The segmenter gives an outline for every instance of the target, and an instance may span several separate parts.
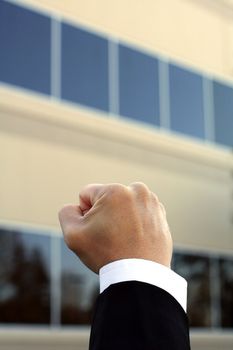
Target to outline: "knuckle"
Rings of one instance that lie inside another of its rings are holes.
[[[130,184],[130,186],[136,189],[141,190],[147,191],[149,190],[147,185],[145,183],[138,181],[136,182],[134,182]]]
[[[130,185],[130,186],[135,194],[141,197],[141,198],[145,198],[145,199],[149,197],[151,192],[150,191],[147,185],[146,185],[142,182],[135,182]]]
[[[58,213],[59,217],[60,219],[60,217],[64,217],[70,210],[72,207],[72,205],[70,204],[65,204],[59,211]]]
[[[159,205],[160,201],[159,203],[159,199],[157,195],[153,192],[151,192],[153,200],[155,204]]]
[[[115,201],[127,198],[130,194],[127,187],[121,184],[112,184],[108,186],[110,187],[109,188],[108,195],[110,199]]]
[[[164,206],[160,201],[159,204],[159,205],[164,215],[166,216],[166,210]]]

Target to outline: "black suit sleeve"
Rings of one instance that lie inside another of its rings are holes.
[[[168,293],[162,289],[146,283],[133,281],[114,284],[109,287],[102,293],[98,297],[92,325],[89,348],[89,350],[186,350],[190,349],[188,322],[186,314],[178,302]]]

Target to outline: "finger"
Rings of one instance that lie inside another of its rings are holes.
[[[166,217],[166,211],[164,205],[160,202],[159,201],[159,205],[165,217]]]
[[[67,204],[60,210],[58,215],[60,223],[64,236],[71,234],[75,229],[78,233],[80,227],[81,219],[83,215],[82,211],[78,205],[71,204]]]
[[[145,194],[151,193],[150,192],[150,191],[147,185],[146,185],[142,182],[135,182],[131,183],[128,187],[135,191],[136,192],[142,194],[140,193]]]
[[[106,185],[98,184],[90,184],[80,191],[79,195],[80,209],[85,213],[90,209],[101,196],[105,193],[106,189]]]

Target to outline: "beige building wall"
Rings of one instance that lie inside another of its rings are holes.
[[[21,225],[29,225],[48,228],[59,232],[57,212],[63,203],[77,200],[79,189],[88,182],[102,183],[115,181],[127,184],[133,181],[144,181],[157,193],[167,208],[168,217],[176,246],[180,246],[189,249],[227,253],[232,252],[233,248],[231,219],[232,215],[232,180],[231,173],[233,165],[232,155],[228,152],[209,145],[204,145],[170,135],[160,134],[120,120],[107,118],[99,114],[94,115],[86,109],[78,109],[42,98],[30,96],[5,88],[0,90],[1,99],[0,106],[0,203],[1,223]],[[64,349],[88,349],[89,329],[69,330],[44,330],[36,329],[12,330],[2,328],[0,332],[1,349],[6,350],[39,349],[42,345],[45,350]],[[212,332],[204,331],[191,332],[192,350],[232,350],[233,336],[231,332]]]
[[[0,331],[1,341],[0,340],[1,350],[41,350],[42,347],[45,350],[55,350],[53,349],[62,350],[88,350],[89,329],[63,330],[38,330],[36,331],[9,330]],[[204,333],[198,334],[191,334],[192,350],[232,350],[233,335],[229,333],[222,334],[208,333],[210,334]]]
[[[130,183],[134,181],[142,181],[148,184],[159,196],[167,208],[169,220],[176,243],[193,247],[227,251],[233,249],[232,228],[231,218],[232,214],[232,183],[231,170],[233,166],[233,158],[230,152],[213,146],[200,144],[195,141],[153,131],[121,120],[100,115],[93,115],[89,110],[80,108],[76,109],[67,104],[61,104],[39,97],[32,97],[5,88],[0,90],[2,98],[0,104],[0,150],[0,161],[2,168],[0,175],[0,211],[2,220],[26,223],[54,228],[58,228],[57,212],[64,203],[77,200],[79,191],[85,184],[95,182],[101,183],[114,182]]]
[[[116,0],[66,0],[19,0],[18,2],[37,7],[74,21],[132,44],[139,45],[152,52],[166,56],[210,73],[232,79],[233,75],[233,5],[232,1],[226,0]]]
[[[0,175],[0,210],[2,222],[19,222],[57,228],[57,211],[63,203],[76,200],[80,188],[88,182],[121,182],[144,181],[158,194],[167,207],[169,218],[175,239],[178,244],[201,248],[229,250],[233,248],[232,229],[231,219],[232,215],[232,179],[231,175],[232,159],[230,152],[212,145],[201,145],[197,141],[173,136],[168,133],[159,133],[107,115],[93,110],[59,102],[52,98],[41,97],[32,93],[28,94],[16,88],[9,88],[4,85],[0,89],[0,157],[2,168]],[[231,79],[232,74],[233,30],[233,7],[230,1],[156,0],[134,1],[82,0],[19,0],[17,2],[77,23],[138,46],[194,66],[204,71]]]
[[[60,234],[57,217],[57,212],[64,203],[76,201],[81,187],[90,182],[121,182],[127,184],[134,181],[144,181],[157,193],[167,209],[169,222],[172,230],[176,246],[192,249],[231,253],[233,249],[232,226],[233,207],[232,202],[233,183],[232,179],[233,157],[229,150],[212,145],[154,130],[131,123],[110,115],[65,103],[4,85],[0,87],[0,223],[12,225],[29,225],[48,228],[56,231]],[[45,11],[123,41],[196,68],[215,76],[223,77],[232,81],[233,75],[233,3],[228,0],[133,0],[19,0],[18,3],[25,3],[39,10]],[[57,332],[13,331],[2,329],[0,333],[1,349],[39,349],[41,340],[45,349],[53,349],[60,346],[70,349],[87,349],[89,330],[76,332],[66,331]],[[232,334],[225,334],[197,332],[192,334],[193,350],[232,349]]]

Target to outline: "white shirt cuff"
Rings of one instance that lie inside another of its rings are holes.
[[[116,283],[128,281],[138,281],[148,283],[152,285],[156,286],[166,291],[175,298],[185,311],[186,313],[187,301],[187,281],[182,277],[167,267],[158,263],[152,261],[141,259],[122,259],[108,264],[102,267],[99,272],[100,284],[100,294],[107,288],[111,285]]]

